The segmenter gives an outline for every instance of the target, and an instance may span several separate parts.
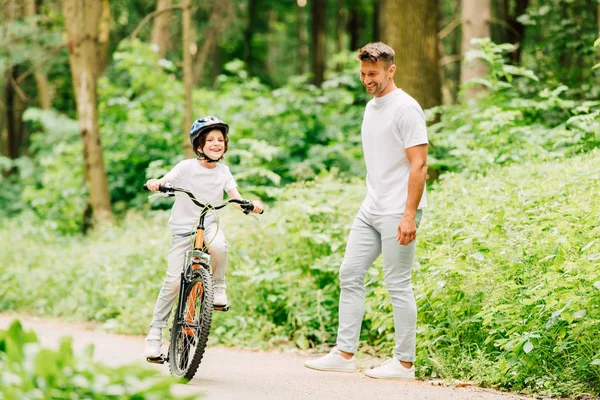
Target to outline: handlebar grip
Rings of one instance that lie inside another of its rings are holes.
[[[150,190],[147,186],[148,185],[144,184],[143,189],[147,191],[151,191]]]

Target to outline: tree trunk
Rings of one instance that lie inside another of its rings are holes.
[[[299,57],[298,64],[298,72],[301,76],[307,72],[307,61],[309,58],[308,33],[307,32],[307,22],[305,5],[298,4],[297,11],[297,24]]]
[[[200,46],[194,62],[194,86],[201,82],[206,70],[207,66],[215,67],[215,56],[218,51],[219,43],[219,38],[227,28],[231,22],[234,15],[233,6],[229,0],[221,0],[218,2],[214,3],[208,22],[204,29]],[[212,77],[213,71],[209,71],[211,78],[211,82],[215,79]]]
[[[17,80],[19,73],[19,65],[13,65],[9,59],[8,67],[4,71],[3,103],[2,134],[2,155],[11,159],[15,159],[22,155],[23,148],[26,148],[25,137],[25,131],[22,116],[25,110],[27,102],[27,98],[17,84]],[[9,8],[6,10],[10,23],[26,14],[27,10],[23,8],[23,4],[20,4],[14,0],[11,0],[5,5]]]
[[[265,71],[267,76],[271,77],[275,76],[276,72],[276,68],[277,42],[277,14],[275,10],[271,10],[267,12],[268,33],[267,34],[267,53],[265,61]]]
[[[312,62],[313,84],[320,87],[324,79],[325,65],[325,9],[326,7],[325,0],[311,0],[312,30],[311,40],[312,54]]]
[[[194,157],[194,152],[189,140],[189,130],[193,123],[192,106],[193,71],[191,47],[193,43],[191,21],[191,0],[181,0],[182,7],[183,43],[183,61],[184,83],[184,118],[183,125],[184,137],[183,146],[185,157]]]
[[[50,85],[47,77],[45,73],[44,73],[37,69],[34,73],[34,77],[36,84],[38,96],[39,105],[41,109],[47,110],[51,108],[52,104],[51,91]],[[32,18],[36,16],[36,7],[35,0],[27,0],[26,9],[26,17]],[[35,27],[37,27],[37,23],[32,19],[31,24]]]
[[[523,39],[526,27],[517,20],[518,17],[524,14],[529,4],[529,0],[503,0],[502,9],[499,14],[501,19],[504,21],[504,26],[500,27],[505,33],[501,37],[501,42],[506,42],[514,44],[520,44],[516,51],[511,54],[512,62],[515,65],[521,64],[520,63]],[[511,11],[511,4],[514,1],[514,11]]]
[[[90,189],[89,203],[92,209],[94,225],[99,226],[112,222],[112,215],[107,180],[103,160],[98,124],[97,99],[97,74],[103,51],[99,36],[103,3],[95,0],[63,0],[62,5],[66,28],[68,36],[69,58],[72,74],[72,78],[83,145],[84,164],[85,176],[89,183]]]
[[[338,53],[345,49],[344,44],[345,29],[346,19],[346,6],[344,0],[336,0],[336,45],[335,52]]]
[[[102,0],[102,12],[99,24],[98,40],[99,44],[99,58],[97,64],[97,69],[96,76],[101,75],[106,69],[109,63],[108,52],[110,37],[110,20],[111,22],[110,5],[109,0]]]
[[[161,59],[165,57],[166,53],[170,46],[169,24],[172,14],[169,10],[154,17],[151,35],[151,43],[158,48],[157,54]],[[172,0],[157,0],[157,11],[165,9],[172,6]]]
[[[425,110],[441,103],[441,95],[439,69],[439,59],[437,41],[437,26],[439,11],[437,0],[423,0],[418,2],[411,0],[381,0],[380,27],[381,39],[395,50],[397,70],[395,77],[396,84],[410,95],[415,98]]]
[[[258,19],[257,10],[257,0],[248,0],[248,14],[246,30],[244,38],[244,60],[246,64],[249,74],[252,75],[254,74],[254,61],[253,46],[252,44],[254,32],[254,27],[257,23]]]
[[[362,25],[362,21],[361,17],[362,13],[359,7],[353,0],[350,5],[349,15],[348,22],[348,29],[347,29],[350,34],[350,51],[357,51],[365,43],[360,43],[360,37],[359,33]]]
[[[381,1],[379,0],[374,0],[373,9],[373,16],[372,18],[373,22],[372,33],[373,37],[372,42],[376,42],[380,41],[380,19]]]
[[[475,38],[489,38],[491,34],[490,26],[491,16],[491,0],[462,0],[462,38],[461,53],[463,58],[472,47],[471,40]],[[486,64],[480,60],[473,60],[462,65],[460,79],[461,85],[475,78],[482,77],[488,74],[489,70]],[[472,98],[484,88],[480,86],[470,88],[464,91],[466,98]]]

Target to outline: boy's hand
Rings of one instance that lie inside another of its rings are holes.
[[[146,183],[146,187],[150,190],[156,192],[159,190],[160,180],[156,179],[149,179]]]
[[[254,206],[252,213],[260,214],[261,213],[264,211],[264,207],[261,201],[259,200],[253,200],[252,202]]]

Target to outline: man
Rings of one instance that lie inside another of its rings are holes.
[[[365,371],[366,375],[373,378],[392,379],[414,379],[414,368],[416,340],[416,304],[412,288],[412,270],[416,247],[416,231],[422,215],[421,209],[426,206],[425,185],[427,170],[427,137],[425,117],[421,108],[415,100],[395,85],[393,78],[396,71],[394,50],[382,42],[368,44],[358,51],[361,81],[369,94],[375,97],[367,103],[361,130],[362,143],[367,170],[367,195],[352,225],[340,274],[339,326],[336,346],[328,355],[305,363],[306,367],[323,371],[356,372],[354,354],[357,350],[364,309],[364,279],[367,271],[378,256],[382,253],[385,282],[393,308],[396,345],[393,358],[376,368]]]

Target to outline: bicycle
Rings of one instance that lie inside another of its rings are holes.
[[[172,376],[187,381],[191,380],[196,372],[204,354],[211,326],[213,311],[229,311],[229,305],[221,306],[213,306],[213,288],[210,258],[204,244],[204,220],[207,212],[219,210],[231,204],[239,204],[246,215],[255,209],[253,203],[248,200],[230,199],[218,206],[202,203],[188,190],[166,183],[159,185],[159,191],[169,196],[175,196],[176,192],[184,193],[196,205],[202,209],[195,232],[194,245],[185,255],[176,310],[173,319],[171,330],[169,349],[166,356],[162,355],[156,358],[147,358],[148,362],[160,364],[169,363],[170,372]],[[144,189],[148,189],[144,184]]]

